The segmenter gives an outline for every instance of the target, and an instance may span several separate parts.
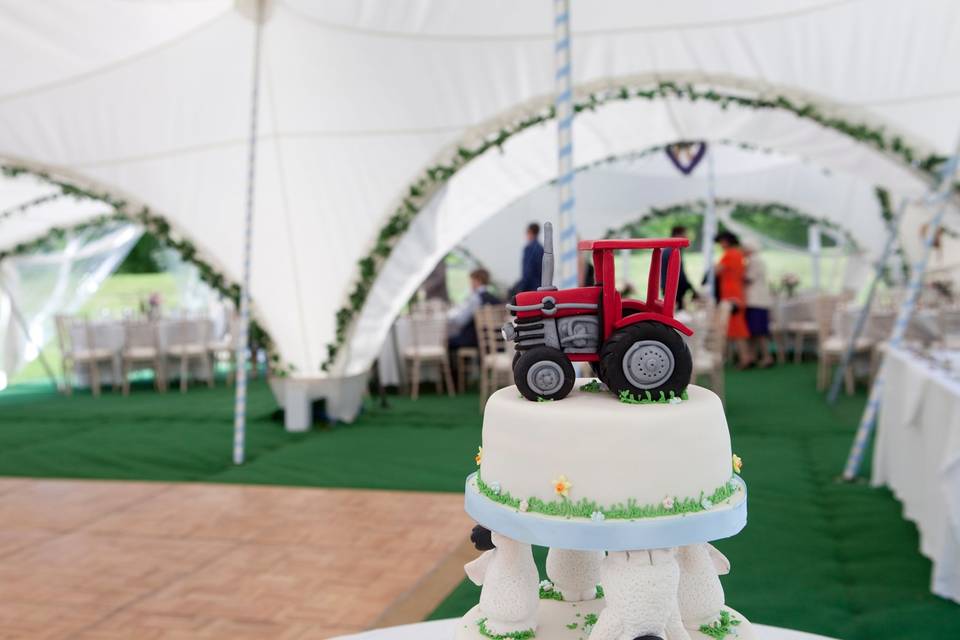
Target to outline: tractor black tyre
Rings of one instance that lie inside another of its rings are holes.
[[[513,369],[514,380],[521,394],[530,401],[550,400],[559,400],[567,396],[574,386],[576,375],[571,362],[563,352],[551,347],[539,346],[522,352]]]
[[[518,361],[521,356],[523,352],[521,351],[515,351],[514,355],[512,359],[512,369],[515,369]]]
[[[680,334],[673,328],[655,321],[644,321],[616,330],[602,346],[600,352],[600,361],[606,384],[617,395],[627,390],[639,399],[646,398],[648,391],[652,400],[659,400],[661,391],[666,399],[672,395],[679,397],[690,383],[692,372],[692,359],[689,349]]]

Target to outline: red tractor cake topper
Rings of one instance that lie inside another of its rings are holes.
[[[503,327],[503,338],[515,341],[517,351],[513,363],[514,380],[522,395],[529,400],[560,400],[570,392],[575,382],[575,373],[572,362],[590,362],[597,377],[615,394],[629,393],[641,398],[680,397],[691,380],[692,359],[688,348],[680,334],[692,335],[693,331],[673,317],[680,269],[680,250],[690,244],[686,238],[606,240],[580,241],[579,251],[592,251],[597,285],[560,290],[553,286],[553,249],[552,226],[545,222],[542,285],[538,290],[518,293],[506,307],[516,319]],[[622,299],[615,285],[614,251],[623,249],[652,249],[646,301]],[[663,249],[670,249],[663,297],[659,298],[661,258]]]

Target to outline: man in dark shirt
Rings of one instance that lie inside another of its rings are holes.
[[[542,259],[544,251],[543,246],[539,241],[540,225],[534,222],[529,224],[527,228],[527,243],[523,249],[521,270],[521,278],[513,287],[511,294],[523,291],[534,291],[541,286],[541,279]]]
[[[698,298],[698,294],[689,281],[685,273],[685,266],[681,260],[678,284],[676,294],[676,310],[684,309],[684,299],[687,292],[692,290],[694,299]],[[667,272],[667,268],[672,249],[666,247],[661,254],[660,281],[661,292],[665,291]],[[678,238],[687,238],[687,231],[686,227],[678,225],[671,229],[671,237]]]

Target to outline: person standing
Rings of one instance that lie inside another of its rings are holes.
[[[759,349],[760,359],[758,366],[765,368],[772,366],[773,362],[769,347],[770,332],[769,323],[770,309],[773,305],[773,300],[768,283],[766,265],[759,252],[759,248],[753,242],[744,242],[741,248],[747,260],[746,273],[746,320],[754,350]]]
[[[541,286],[542,262],[544,249],[539,240],[540,224],[533,222],[528,225],[526,232],[527,241],[522,254],[521,277],[511,290],[511,295],[523,291],[534,291]]]
[[[737,236],[727,230],[716,235],[716,242],[720,244],[723,252],[716,266],[719,300],[732,303],[731,315],[728,326],[727,337],[735,346],[739,360],[738,368],[745,369],[754,365],[754,358],[750,351],[748,342],[750,335],[746,320],[746,299],[745,292],[746,264]]]
[[[687,292],[693,292],[692,299],[698,299],[699,295],[690,282],[685,273],[685,266],[681,259],[679,278],[676,293],[676,309],[681,311],[684,307],[684,302]],[[667,277],[667,269],[670,257],[673,251],[673,248],[666,248],[661,253],[660,276],[660,283],[661,293],[665,292]],[[671,238],[688,238],[688,232],[686,226],[678,225],[671,228]]]

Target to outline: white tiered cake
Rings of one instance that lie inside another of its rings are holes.
[[[528,402],[512,387],[499,390],[486,404],[481,447],[477,455],[478,471],[466,480],[466,510],[480,525],[474,530],[473,541],[485,553],[465,567],[469,578],[483,587],[480,603],[465,615],[456,638],[566,639],[623,640],[642,638],[677,640],[730,637],[753,638],[748,620],[726,606],[718,576],[730,569],[726,559],[707,542],[737,534],[746,523],[746,486],[739,477],[739,459],[732,454],[729,433],[720,399],[709,390],[691,385],[683,397],[664,402],[623,403],[607,392],[592,392],[598,384],[581,378],[568,398],[555,402]],[[546,580],[541,581],[533,561],[531,544],[549,547]]]

